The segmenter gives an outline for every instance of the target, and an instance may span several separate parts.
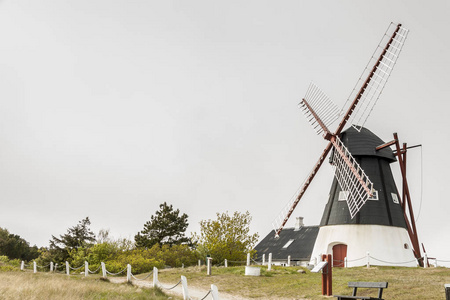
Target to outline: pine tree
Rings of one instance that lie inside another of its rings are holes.
[[[181,244],[185,243],[190,244],[190,239],[185,236],[185,232],[188,226],[188,216],[185,214],[180,215],[180,209],[174,210],[172,205],[168,205],[165,201],[163,204],[160,204],[160,209],[151,216],[151,219],[144,224],[144,229],[135,236],[136,247],[151,248],[153,245],[158,244],[162,245],[167,244],[170,246],[177,244]]]

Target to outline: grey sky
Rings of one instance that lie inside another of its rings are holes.
[[[60,234],[86,216],[91,218],[93,230],[109,227],[113,236],[133,237],[165,200],[189,215],[190,231],[197,231],[199,220],[213,218],[216,212],[250,211],[253,217],[252,230],[263,236],[270,230],[272,221],[303,181],[326,144],[310,127],[297,107],[310,82],[314,82],[338,104],[342,106],[390,22],[401,23],[411,31],[403,51],[381,98],[366,126],[386,141],[397,131],[402,142],[423,145],[423,199],[418,223],[419,235],[431,256],[450,260],[448,235],[450,224],[447,220],[450,203],[447,199],[448,169],[449,86],[450,5],[447,1],[299,1],[45,1],[0,1],[0,200],[0,225],[40,246],[47,245],[51,235]],[[333,175],[330,165],[324,165],[294,214],[304,216],[307,225],[319,224]],[[421,196],[421,150],[410,150],[408,172],[417,215]]]

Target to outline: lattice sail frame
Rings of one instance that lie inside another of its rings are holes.
[[[368,85],[364,91],[360,99],[357,107],[350,118],[349,121],[359,132],[365,124],[380,96],[393,69],[401,52],[407,37],[409,30],[401,26],[390,44],[389,48],[383,56],[380,62],[376,67],[375,71]],[[391,23],[377,47],[361,75],[349,97],[343,107],[341,114],[347,106],[349,101],[355,98],[355,97],[363,83],[372,70],[383,51],[392,34],[397,29],[397,24]]]
[[[309,87],[303,100],[298,105],[302,110],[311,125],[318,135],[325,133],[325,129],[319,123],[314,114],[319,118],[325,127],[329,127],[332,123],[338,119],[340,115],[339,109],[326,94],[319,89],[314,83],[311,83]]]
[[[332,142],[334,147],[332,155],[332,164],[335,169],[335,176],[342,190],[348,192],[346,201],[352,218],[358,213],[361,208],[372,195],[373,191],[373,184],[363,170],[349,151],[337,136]]]

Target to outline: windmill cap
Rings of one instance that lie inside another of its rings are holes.
[[[396,159],[391,148],[387,147],[383,149],[377,151],[376,148],[377,147],[385,143],[385,142],[369,130],[366,128],[362,127],[360,131],[356,130],[352,125],[351,127],[341,133],[340,137],[342,141],[347,148],[354,157],[361,156],[375,156],[384,158],[395,163]]]

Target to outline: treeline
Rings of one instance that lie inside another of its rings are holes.
[[[97,269],[102,261],[107,264],[109,272],[119,272],[128,264],[132,265],[134,272],[139,273],[151,271],[155,267],[159,268],[189,266],[197,264],[198,259],[204,260],[208,256],[213,258],[213,263],[219,264],[225,259],[232,261],[244,261],[248,252],[255,254],[253,249],[258,239],[258,234],[250,234],[250,228],[251,217],[248,212],[244,213],[236,212],[231,215],[227,213],[217,214],[217,219],[213,220],[209,219],[200,222],[200,232],[188,237],[184,234],[188,226],[188,216],[164,202],[145,224],[142,230],[135,235],[134,241],[127,239],[115,239],[110,236],[109,230],[101,230],[96,236],[90,229],[91,222],[88,216],[81,220],[74,226],[67,229],[66,233],[51,237],[49,245],[38,250],[36,246],[30,247],[23,238],[31,254],[25,255],[22,250],[4,252],[0,246],[0,255],[5,255],[11,259],[16,258],[27,261],[36,260],[38,265],[47,265],[51,262],[61,265],[67,261],[74,267],[83,265],[87,260],[91,269]]]
[[[18,259],[28,261],[35,259],[39,256],[38,247],[34,246],[31,247],[29,243],[18,235],[12,234],[6,229],[0,228],[0,256],[6,256],[10,259]]]

